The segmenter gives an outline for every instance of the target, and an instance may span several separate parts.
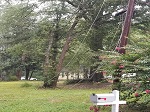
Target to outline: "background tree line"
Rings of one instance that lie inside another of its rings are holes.
[[[104,0],[106,1],[100,0],[38,0],[33,2],[28,0],[18,0],[16,1],[6,0],[1,1],[0,28],[0,62],[1,60],[0,67],[1,79],[3,75],[10,76],[15,75],[19,78],[24,74],[27,81],[32,75],[42,76],[44,81],[43,87],[56,87],[59,74],[62,69],[66,69],[70,71],[79,71],[81,65],[85,69],[91,68],[91,74],[93,74],[99,69],[100,73],[103,69],[104,64],[98,64],[103,62],[98,57],[102,55],[101,50],[108,51],[112,52],[114,49],[119,39],[120,34],[124,19],[125,13],[118,16],[113,16],[114,12],[118,11],[118,10],[127,8],[127,0]],[[137,0],[133,18],[131,33],[129,39],[129,47],[128,52],[124,57],[131,58],[135,58],[135,56],[131,56],[133,53],[138,55],[135,60],[146,60],[147,64],[145,65],[138,64],[138,66],[149,67],[149,37],[150,22],[149,15],[150,15],[149,8],[149,2],[142,2],[141,0]],[[65,50],[64,54],[63,54],[65,58],[62,58],[62,63],[60,63],[60,56],[63,50],[63,47],[66,42],[66,39],[68,39],[67,47]],[[62,66],[58,71],[58,63]],[[147,72],[149,74],[149,68]]]

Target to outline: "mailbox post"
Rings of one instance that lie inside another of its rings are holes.
[[[119,91],[117,90],[113,90],[113,92],[109,94],[93,94],[90,96],[90,100],[92,101],[94,105],[112,105],[112,109],[111,112],[119,112],[119,104],[126,104],[126,101],[119,101]]]

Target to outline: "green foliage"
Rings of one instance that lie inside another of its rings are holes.
[[[83,0],[85,1],[77,0],[59,0],[59,2],[52,0],[39,0],[40,4],[35,3],[31,3],[26,0],[14,4],[10,1],[13,4],[5,5],[0,9],[1,13],[0,18],[0,56],[1,65],[0,63],[0,71],[5,71],[8,73],[14,71],[19,68],[23,70],[23,74],[27,72],[26,69],[29,68],[29,72],[38,71],[42,72],[43,68],[45,59],[45,54],[49,41],[51,35],[54,40],[50,52],[50,56],[56,64],[58,59],[64,43],[67,36],[68,30],[72,24],[73,18],[77,15],[81,15],[81,19],[70,36],[73,38],[76,38],[71,45],[66,57],[63,67],[67,68],[70,71],[76,72],[80,72],[81,68],[89,68],[96,61],[93,57],[100,55],[99,50],[102,49],[109,50],[114,49],[119,36],[121,31],[122,21],[121,16],[113,18],[112,15],[113,12],[127,6],[127,1],[113,0],[106,0],[103,5],[103,0]],[[146,12],[150,10],[149,9],[148,5],[137,2],[136,4],[141,5],[139,9],[135,10],[134,21],[132,33],[130,37],[134,37],[128,41],[132,45],[138,42],[138,46],[133,47],[138,51],[129,53],[123,57],[121,57],[126,66],[125,71],[130,72],[134,71],[141,72],[147,74],[149,73],[149,49],[144,49],[149,47],[149,41],[145,43],[149,36],[149,13]],[[100,71],[106,68],[105,65],[110,64],[108,60],[106,63],[100,63],[99,70]],[[114,67],[109,65],[109,73],[112,75]],[[53,70],[49,70],[53,72],[49,74],[49,78],[54,76]],[[114,58],[110,57],[112,59],[120,57],[113,54]],[[40,5],[44,5],[44,7],[40,8]],[[52,36],[49,32],[53,32]],[[133,50],[131,45],[129,48]]]
[[[46,38],[42,38],[41,36],[37,34],[38,30],[36,29],[40,29],[40,25],[36,25],[37,28],[35,28],[35,21],[36,15],[35,17],[35,12],[33,12],[34,6],[32,6],[25,4],[21,3],[23,4],[11,5],[5,6],[7,7],[3,9],[3,13],[0,18],[1,20],[0,24],[2,25],[1,30],[0,30],[2,38],[1,39],[5,41],[2,44],[4,47],[3,51],[0,52],[1,54],[1,62],[2,60],[1,66],[1,70],[3,71],[7,70],[7,73],[9,69],[10,70],[14,69],[14,70],[19,68],[26,72],[26,67],[30,68],[29,69],[29,73],[31,71],[37,70],[35,71],[41,70],[42,67],[41,66],[43,62],[44,58],[45,46],[46,48],[45,44],[47,40]],[[48,30],[45,35],[45,36],[48,35]]]
[[[115,82],[113,86],[115,86],[114,88],[119,86],[121,90],[121,99],[126,100],[129,107],[130,108],[138,110],[143,110],[144,111],[149,108],[150,108],[149,100],[148,99],[150,98],[150,94],[146,94],[148,93],[144,92],[150,88],[149,82],[150,74],[149,76],[150,71],[149,66],[150,68],[149,53],[150,46],[149,42],[150,38],[149,34],[144,34],[138,29],[134,29],[131,34],[129,38],[129,44],[126,48],[126,54],[123,55],[115,54],[112,52],[108,52],[104,51],[102,56],[102,62],[99,64],[104,66],[101,66],[99,68],[100,71],[106,71],[108,75],[112,75],[115,77],[113,74],[116,74],[115,71],[118,70],[118,66],[119,64],[123,64],[124,65],[124,69],[122,69],[120,74],[136,73],[136,76],[127,78],[124,78],[120,77],[121,83],[117,83],[119,84],[118,86]],[[134,95],[138,93],[138,97]],[[108,65],[109,63],[109,67]]]
[[[141,54],[135,53],[134,54],[130,53],[131,54],[127,54],[123,56],[122,55],[122,59],[130,62],[134,62],[135,61],[141,57]]]
[[[22,84],[21,83],[21,87],[31,87],[33,85],[31,84],[30,84],[26,82]]]
[[[89,50],[91,49],[85,44],[80,42],[81,41],[75,40],[74,41],[70,46],[70,48],[66,56],[64,63],[64,67],[70,71],[75,72],[81,72],[79,71],[83,68],[81,67],[86,67],[86,68],[90,67],[93,62],[92,63],[92,58],[94,54],[95,53],[91,51],[93,50]]]
[[[43,75],[36,75],[36,78],[40,81],[44,81],[44,79]]]
[[[11,74],[8,78],[8,81],[18,81],[18,78],[15,76],[11,76]]]
[[[43,77],[44,81],[43,87],[48,88],[53,88],[53,84],[54,84],[57,78],[58,81],[57,76],[58,78],[58,74],[56,74],[56,69],[54,64],[50,63],[49,65],[45,66],[44,67],[45,71],[44,69],[45,74],[44,72],[44,79]]]
[[[133,82],[133,81],[130,83],[124,83],[126,84],[122,86],[125,86],[122,88],[121,99],[126,100],[129,107],[136,110],[145,110],[149,108],[150,104],[149,101],[150,103],[149,97],[150,99],[150,95],[147,91],[146,93],[147,89],[149,92],[148,88],[150,88],[149,84],[150,83],[145,81],[139,82]]]
[[[28,6],[23,5],[25,4],[20,4],[18,5],[9,5],[3,9],[3,12],[0,19],[1,19],[0,26],[0,32],[5,39],[10,39],[6,41],[8,42],[6,43],[17,43],[25,41],[25,40],[30,38],[31,37],[33,33],[33,29],[34,25],[33,24],[35,20],[32,14],[32,8],[34,7]]]

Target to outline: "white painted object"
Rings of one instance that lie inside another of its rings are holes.
[[[90,96],[90,100],[95,104],[93,105],[112,105],[112,111],[110,112],[119,112],[119,104],[126,104],[126,101],[119,101],[119,91],[117,90],[113,90],[113,92],[109,94],[93,94]]]
[[[90,96],[90,100],[94,103],[100,103],[111,102],[115,100],[115,98],[114,94],[93,94]]]

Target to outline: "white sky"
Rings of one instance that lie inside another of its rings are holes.
[[[10,1],[10,3],[14,4],[27,3],[28,3],[28,1],[29,1],[29,5],[30,4],[34,4],[32,3],[37,4],[38,7],[33,10],[36,12],[37,12],[41,10],[49,5],[48,2],[42,3],[42,5],[40,1],[39,3],[38,0],[4,0],[0,0],[0,6],[8,2],[5,1]],[[139,10],[141,7],[142,6],[137,5],[136,4],[135,9]],[[124,9],[121,9],[111,14],[114,16],[117,12],[119,12]],[[148,0],[141,0],[142,2],[146,2]],[[105,16],[105,11],[104,14]],[[57,0],[56,1],[57,3]]]

